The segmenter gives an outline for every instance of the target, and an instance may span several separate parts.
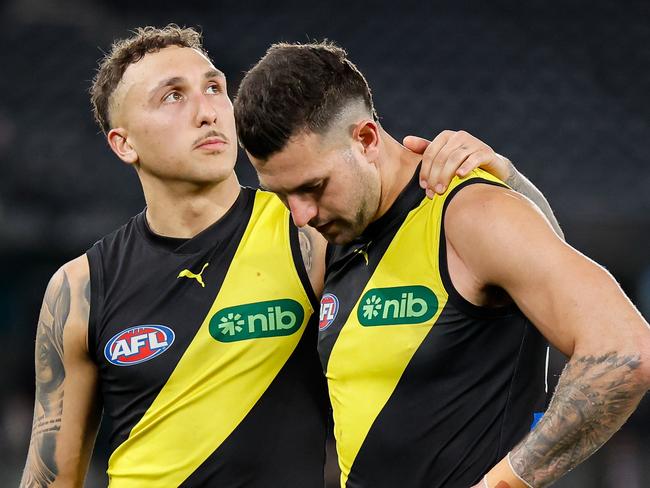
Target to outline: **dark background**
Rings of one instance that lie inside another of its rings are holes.
[[[487,2],[325,2],[318,4],[252,1],[172,2],[0,0],[0,312],[0,378],[3,396],[0,405],[0,485],[17,486],[27,450],[34,393],[33,350],[38,311],[47,280],[62,263],[76,256],[144,207],[137,177],[110,152],[92,119],[87,92],[98,59],[116,37],[125,37],[129,29],[149,24],[162,26],[168,22],[201,27],[215,64],[228,75],[232,96],[244,72],[276,41],[304,41],[328,38],[345,47],[369,81],[383,125],[398,139],[410,133],[432,137],[443,129],[466,129],[509,158],[546,193],[565,231],[568,242],[610,269],[645,316],[650,317],[650,3],[641,1]],[[647,398],[627,425],[597,454],[555,486],[584,488],[647,488],[650,484],[650,402]],[[86,486],[105,485],[106,442],[101,435]],[[237,168],[242,184],[255,185],[256,178],[242,153]],[[563,357],[553,354],[553,375],[556,379]]]

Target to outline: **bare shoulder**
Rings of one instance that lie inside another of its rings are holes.
[[[545,263],[543,271],[550,273],[559,266],[566,265],[567,261],[574,259],[577,253],[561,240],[537,206],[526,198],[511,190],[499,186],[478,184],[467,186],[460,191],[449,204],[444,220],[447,243],[480,285],[496,285],[507,290],[513,281],[520,282],[530,274],[521,272],[533,263]]]
[[[324,237],[312,227],[306,226],[298,228],[301,253],[304,264],[310,279],[312,287],[317,297],[322,293],[325,269],[325,256],[327,243]]]
[[[462,188],[449,203],[445,219],[446,225],[448,220],[452,222],[458,221],[461,225],[466,224],[468,220],[476,220],[487,216],[509,214],[518,211],[522,212],[533,211],[542,216],[537,208],[529,199],[510,189],[500,186],[485,184],[474,184]]]
[[[445,216],[445,234],[454,246],[479,246],[503,245],[505,240],[513,238],[513,246],[516,242],[516,235],[521,239],[532,238],[547,241],[560,242],[548,221],[536,205],[524,196],[512,190],[494,185],[475,184],[465,187],[450,201]]]
[[[66,263],[58,269],[51,279],[46,291],[43,306],[52,311],[57,311],[58,315],[56,322],[60,327],[64,327],[67,345],[72,346],[72,350],[79,349],[84,352],[88,350],[86,341],[90,306],[90,275],[88,259],[85,254]]]
[[[301,251],[304,263],[308,271],[316,265],[319,258],[323,258],[327,243],[323,236],[313,228],[309,226],[305,226],[298,229]]]
[[[71,292],[74,296],[74,305],[79,308],[79,312],[87,314],[90,300],[90,273],[88,257],[84,254],[64,264],[57,273],[63,272],[67,277],[70,287]]]

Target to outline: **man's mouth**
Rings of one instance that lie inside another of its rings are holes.
[[[227,143],[223,140],[219,138],[215,137],[211,137],[202,141],[196,145],[196,148],[200,149],[213,150],[223,148]]]
[[[335,224],[334,221],[330,221],[323,224],[315,226],[313,226],[318,232],[322,234],[326,234],[327,232],[332,230],[333,225]]]
[[[215,131],[211,131],[206,134],[201,138],[195,141],[193,148],[195,149],[212,150],[217,150],[222,148],[228,143],[226,137],[219,133]]]

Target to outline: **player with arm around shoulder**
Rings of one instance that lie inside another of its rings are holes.
[[[338,312],[322,325],[318,348],[329,380],[343,487],[434,486],[460,488],[479,483],[490,487],[547,486],[591,454],[623,424],[650,386],[650,329],[608,273],[562,241],[535,205],[480,171],[456,179],[429,202],[423,199],[417,173],[420,160],[393,139],[378,123],[366,81],[340,48],[328,43],[304,45],[275,44],[242,81],[236,103],[238,133],[264,185],[281,195],[298,225],[312,224],[334,245],[326,276],[325,292],[335,296]],[[527,434],[538,388],[533,383],[543,365],[543,335],[570,358],[546,415],[533,431]],[[263,133],[265,124],[282,128],[287,137],[268,137],[262,141],[247,136]],[[298,83],[311,88],[304,100],[292,86]],[[282,81],[274,77],[276,62],[282,65]],[[535,353],[534,361],[525,354],[529,350]]]

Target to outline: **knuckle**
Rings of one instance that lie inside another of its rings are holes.
[[[451,140],[452,140],[456,132],[448,129],[444,129],[438,136],[439,140],[442,142],[447,143]]]
[[[448,162],[455,165],[459,164],[465,157],[465,154],[463,150],[459,148],[451,153],[448,158]]]
[[[433,160],[432,165],[432,169],[436,169],[434,170],[439,171],[444,166],[446,159],[447,158],[439,156]]]
[[[423,153],[423,157],[430,158],[432,158],[434,155],[435,147],[431,144],[429,144],[425,149]]]
[[[492,161],[496,159],[497,155],[489,148],[487,148],[477,153],[477,157],[479,157],[484,161]]]

